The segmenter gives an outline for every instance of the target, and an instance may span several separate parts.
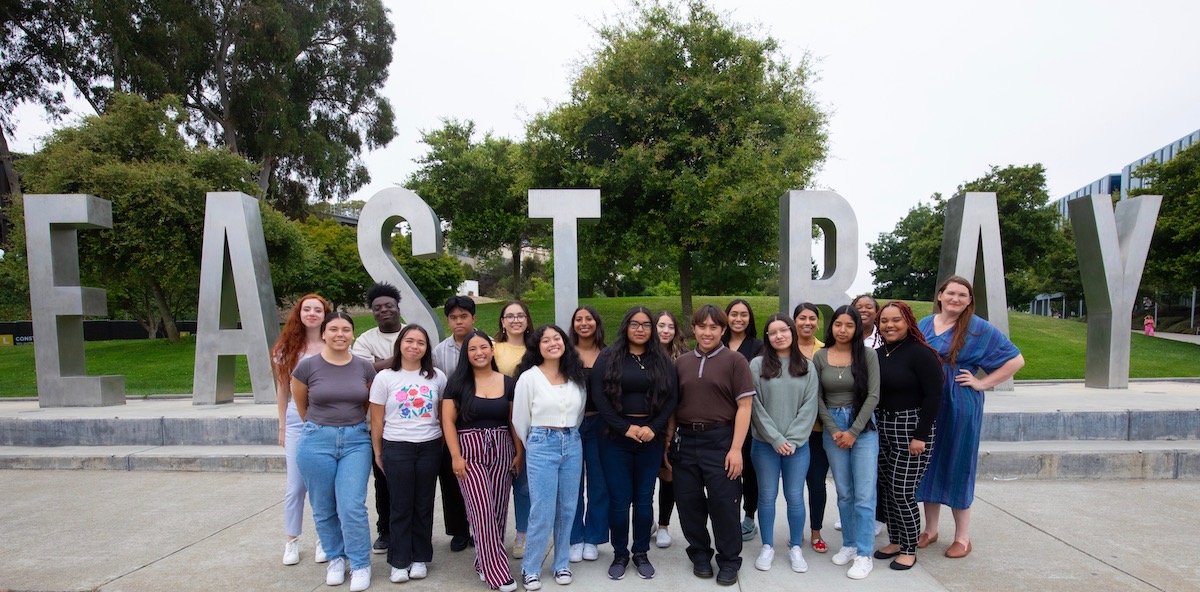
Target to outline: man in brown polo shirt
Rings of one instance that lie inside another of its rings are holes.
[[[710,304],[697,308],[690,321],[697,340],[697,349],[680,357],[676,362],[680,395],[673,423],[675,433],[668,456],[673,471],[676,500],[682,530],[689,544],[687,550],[695,575],[704,578],[712,577],[713,540],[715,540],[718,584],[731,585],[737,582],[742,544],[740,521],[741,475],[744,464],[742,449],[750,423],[752,397],[755,391],[749,365],[743,356],[726,348],[720,339],[727,326],[727,319],[722,310]],[[711,517],[713,534],[710,539],[707,523]]]

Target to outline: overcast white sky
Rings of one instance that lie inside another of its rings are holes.
[[[907,210],[937,191],[949,196],[961,182],[981,176],[990,165],[1044,163],[1051,193],[1057,199],[1200,127],[1200,56],[1196,50],[1200,1],[1007,1],[986,9],[973,2],[831,2],[747,0],[712,0],[712,5],[739,22],[758,25],[796,59],[807,51],[817,58],[816,96],[830,113],[830,154],[814,188],[835,190],[852,203],[859,219],[859,268],[852,292],[868,291],[872,281],[865,243],[892,229]],[[388,147],[365,156],[373,182],[353,197],[364,200],[382,188],[404,182],[423,151],[418,132],[438,127],[443,116],[474,120],[479,130],[520,139],[528,116],[566,99],[574,68],[597,42],[592,26],[629,9],[620,1],[577,2],[553,0],[418,2],[387,1],[398,38],[385,95],[394,103],[398,135]],[[35,110],[23,110],[13,150],[34,151],[48,128]]]

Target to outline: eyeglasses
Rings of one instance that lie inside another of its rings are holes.
[[[519,313],[515,314],[508,314],[503,316],[502,318],[507,321],[514,321],[523,320],[527,319],[527,315],[523,313]]]
[[[642,323],[636,322],[630,322],[628,328],[638,330],[636,329],[646,330],[646,331],[650,330],[653,325],[649,322]]]

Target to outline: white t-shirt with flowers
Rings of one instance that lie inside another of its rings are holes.
[[[384,369],[377,374],[370,392],[370,402],[385,406],[383,436],[384,440],[400,442],[426,442],[441,437],[442,433],[438,411],[440,401],[445,391],[446,377],[441,370],[434,368],[434,378],[428,378],[417,371]]]

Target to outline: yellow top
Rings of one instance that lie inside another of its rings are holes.
[[[813,350],[814,357],[816,352],[823,348],[824,344],[821,340],[814,338],[815,344]],[[823,428],[820,419],[818,418],[814,425],[813,432],[822,432]]]
[[[494,358],[500,372],[511,377],[514,376],[516,369],[520,362],[526,351],[524,344],[519,345],[508,342],[494,342]]]

